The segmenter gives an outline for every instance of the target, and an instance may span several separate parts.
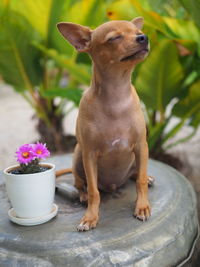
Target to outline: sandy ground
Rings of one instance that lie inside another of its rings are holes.
[[[22,96],[13,91],[11,87],[0,84],[0,169],[3,169],[8,166],[15,163],[14,153],[17,147],[24,143],[28,143],[34,141],[38,139],[38,135],[35,129],[35,124],[36,122],[33,118],[34,112],[27,102],[22,98]],[[180,144],[173,148],[170,152],[174,154],[178,154],[180,158],[189,163],[191,166],[190,174],[186,170],[186,175],[189,175],[191,177],[196,177],[200,178],[200,128],[197,135],[191,139],[188,143]],[[65,132],[68,133],[74,134],[75,130],[75,126],[77,113],[77,110],[73,110],[70,115],[65,118],[64,122]],[[190,130],[188,127],[184,127],[177,137],[174,139],[187,135]],[[175,119],[172,123],[176,123]],[[200,192],[200,186],[199,189]]]

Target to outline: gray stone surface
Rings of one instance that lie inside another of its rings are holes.
[[[59,206],[58,216],[46,224],[30,227],[19,226],[9,221],[7,216],[7,212],[10,207],[5,191],[4,185],[0,184],[0,266],[40,267],[47,266],[73,266],[77,267],[92,266],[114,266],[159,267],[176,266],[185,260],[189,255],[198,231],[198,225],[196,207],[196,199],[192,187],[186,179],[178,172],[164,164],[150,160],[149,163],[149,174],[155,176],[156,180],[155,186],[149,190],[149,196],[152,207],[152,215],[149,221],[143,223],[133,218],[132,216],[135,197],[135,186],[134,182],[130,181],[119,191],[114,194],[102,194],[102,200],[100,212],[100,219],[98,227],[91,231],[82,233],[76,232],[76,227],[85,209],[75,200],[71,201],[64,192],[58,190],[55,201]],[[56,164],[58,168],[68,167],[72,164],[70,155],[51,159]],[[66,182],[72,183],[73,177],[69,175],[60,179],[61,183]]]

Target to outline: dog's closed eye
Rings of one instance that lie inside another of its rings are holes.
[[[122,39],[122,35],[118,35],[116,36],[110,37],[107,41],[107,42],[111,42],[116,41],[120,39]]]

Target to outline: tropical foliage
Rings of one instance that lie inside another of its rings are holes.
[[[78,106],[82,92],[80,88],[83,85],[88,85],[90,80],[90,66],[84,56],[78,56],[73,49],[61,36],[57,31],[56,24],[61,21],[72,21],[94,27],[103,22],[106,15],[104,1],[90,0],[77,1],[69,0],[60,0],[59,5],[57,0],[46,0],[42,1],[38,0],[6,0],[0,2],[0,73],[4,81],[9,84],[26,99],[35,110],[39,119],[37,128],[41,134],[41,141],[46,142],[51,150],[63,150],[63,134],[62,119],[71,109],[66,110],[66,100],[72,101],[75,106]],[[61,99],[58,101],[57,96]]]
[[[77,54],[71,46],[61,37],[56,28],[56,23],[60,21],[69,21],[89,26],[93,28],[107,20],[117,19],[130,20],[136,16],[143,16],[145,20],[144,32],[148,34],[151,44],[151,52],[147,60],[138,66],[133,75],[133,80],[141,99],[145,106],[145,113],[149,131],[149,142],[150,150],[154,155],[178,143],[186,141],[194,135],[200,123],[200,33],[200,19],[199,15],[200,9],[200,0],[178,0],[174,1],[168,0],[75,0],[62,0],[58,1],[54,0],[9,0],[0,1],[0,72],[3,80],[9,84],[26,99],[35,110],[39,118],[38,129],[47,143],[53,141],[56,150],[61,150],[63,137],[62,118],[72,109],[66,110],[66,103],[71,100],[74,106],[78,106],[82,92],[82,87],[89,84],[91,72],[91,63],[89,57],[85,54]],[[190,125],[193,130],[190,135],[170,143],[169,140],[185,125]],[[172,126],[171,121],[174,116],[179,119],[176,125]]]
[[[119,0],[113,2],[107,9],[108,16],[112,19],[129,19],[134,16],[143,16],[145,20],[144,32],[149,35],[151,43],[151,53],[145,62],[138,66],[133,77],[136,87],[141,98],[145,105],[146,117],[149,130],[149,145],[151,153],[155,155],[181,142],[189,140],[195,133],[200,123],[200,47],[199,43],[200,37],[200,19],[198,15],[200,11],[200,1],[173,1],[176,12],[173,8],[172,1],[154,0],[155,1],[137,0]],[[170,143],[168,140],[175,136],[184,125],[190,125],[193,130],[189,135]],[[178,116],[178,122],[172,126],[171,119]],[[124,11],[129,10],[128,14]]]

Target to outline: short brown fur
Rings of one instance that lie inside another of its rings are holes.
[[[126,21],[113,21],[105,23],[93,30],[81,25],[70,23],[59,23],[58,28],[64,37],[80,52],[86,52],[90,54],[93,62],[93,70],[92,81],[89,89],[85,91],[81,100],[77,122],[76,131],[76,135],[78,143],[75,149],[73,163],[72,171],[75,177],[75,185],[79,191],[81,201],[88,201],[88,206],[85,214],[77,228],[80,232],[96,227],[99,217],[99,212],[100,198],[99,189],[107,191],[112,191],[124,184],[128,179],[133,177],[134,173],[137,173],[136,186],[137,196],[134,214],[139,219],[144,220],[148,218],[151,212],[148,197],[148,178],[147,174],[148,146],[146,140],[146,129],[144,117],[141,108],[139,99],[135,89],[131,84],[131,73],[136,64],[142,61],[148,53],[148,42],[142,43],[138,42],[137,36],[143,36],[141,30],[143,23],[143,18],[137,18],[130,22]]]

